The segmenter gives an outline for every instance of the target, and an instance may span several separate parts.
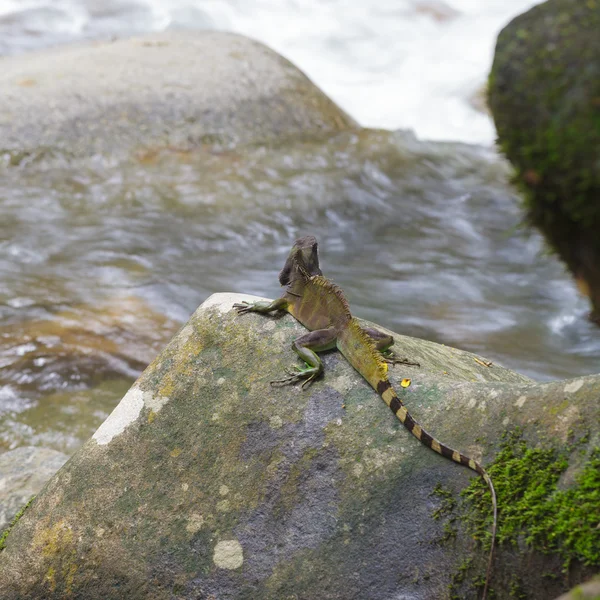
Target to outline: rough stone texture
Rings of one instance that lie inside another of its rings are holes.
[[[555,600],[600,600],[600,575],[592,580],[574,588],[565,594]]]
[[[357,125],[288,61],[258,42],[230,33],[177,31],[152,34],[119,41],[62,47],[16,57],[0,58],[0,150],[9,151],[14,163],[29,154],[58,153],[68,156],[88,156],[98,153],[115,157],[139,149],[149,150],[168,147],[185,150],[204,144],[261,142],[296,135],[335,131]]]
[[[325,377],[306,389],[268,385],[298,361],[290,348],[291,341],[305,330],[289,316],[236,315],[232,303],[257,298],[222,293],[209,298],[143,374],[96,433],[51,480],[10,532],[0,559],[3,600],[76,598],[101,599],[296,598],[354,600],[390,598],[448,598],[448,586],[469,557],[476,575],[483,575],[487,556],[457,520],[456,537],[446,541],[443,520],[432,518],[442,501],[432,492],[438,483],[454,494],[467,485],[472,472],[433,453],[406,432],[378,396],[337,352],[324,353]],[[576,431],[582,437],[571,472],[581,466],[581,449],[599,446],[600,376],[540,384],[496,365],[488,366],[469,353],[425,341],[397,336],[397,353],[418,360],[422,368],[394,366],[390,377],[397,386],[402,378],[411,377],[412,385],[400,393],[414,416],[441,440],[487,463],[493,459],[501,434],[520,426],[530,443],[565,447]],[[508,598],[513,575],[525,580],[529,599],[546,600],[567,590],[565,578],[544,580],[550,558],[527,551],[501,548],[494,564],[496,598]],[[460,598],[476,598],[477,590],[467,585]],[[590,574],[579,570],[571,584]]]
[[[51,449],[38,447],[21,447],[14,450],[0,454],[0,532],[6,527],[23,505],[27,503],[31,497],[38,493],[43,486],[60,468],[67,461],[68,456],[62,453]]]
[[[548,0],[513,20],[499,35],[489,82],[489,99],[501,148],[516,168],[516,180],[525,192],[528,220],[540,230],[576,278],[583,292],[590,296],[594,310],[593,318],[600,319],[600,121],[600,3],[596,0]]]

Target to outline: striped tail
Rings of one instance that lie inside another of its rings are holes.
[[[398,397],[387,377],[377,384],[377,391],[404,426],[409,431],[422,443],[439,454],[471,469],[480,475],[486,483],[491,493],[493,509],[492,539],[482,600],[487,597],[495,547],[497,523],[497,503],[495,490],[490,476],[479,463],[463,454],[443,444],[434,438],[417,423],[410,414],[406,407]]]
[[[493,509],[492,539],[482,600],[487,597],[495,547],[497,524],[497,503],[495,490],[490,476],[478,462],[438,441],[420,426],[412,417],[394,389],[387,376],[387,366],[371,339],[362,329],[356,319],[352,318],[348,325],[340,335],[337,343],[339,349],[352,365],[369,383],[379,394],[406,429],[422,443],[444,457],[467,467],[479,474],[485,481],[491,493]]]

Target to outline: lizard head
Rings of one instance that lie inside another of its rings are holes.
[[[295,278],[292,274],[300,274],[306,276],[322,275],[319,265],[318,250],[318,244],[315,236],[307,236],[297,239],[289,253],[285,264],[279,276],[280,285],[284,286],[289,285]]]

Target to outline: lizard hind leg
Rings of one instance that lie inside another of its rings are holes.
[[[271,385],[289,385],[303,381],[302,386],[303,388],[316,379],[323,371],[323,364],[316,353],[334,348],[336,344],[337,334],[334,328],[326,328],[312,331],[296,339],[292,344],[292,348],[305,363],[306,368],[296,367],[297,371],[286,371],[288,377],[279,380],[271,381]]]
[[[394,342],[393,336],[382,331],[371,327],[363,327],[364,330],[374,343],[376,348],[382,355],[384,361],[389,364],[402,364],[416,366],[420,366],[420,364],[407,358],[400,358],[396,356],[394,352],[390,349]]]

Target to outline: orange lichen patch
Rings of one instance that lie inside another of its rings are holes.
[[[160,356],[151,363],[148,373],[150,377],[153,372],[161,371],[161,379],[157,388],[158,396],[166,398],[172,397],[175,394],[181,383],[194,373],[195,369],[194,365],[190,361],[185,361],[175,365],[170,370],[164,371],[161,366],[161,359]],[[178,352],[188,356],[197,356],[204,349],[197,336],[191,335],[181,343],[180,341]]]
[[[591,289],[589,283],[582,276],[578,275],[575,279],[576,284],[579,291],[583,296],[590,298],[591,296]]]
[[[50,528],[42,530],[36,540],[36,546],[40,546],[42,554],[46,557],[50,557],[60,553],[64,549],[73,544],[73,533],[71,528],[63,518]]]
[[[35,533],[32,544],[32,550],[38,554],[48,566],[44,577],[52,593],[58,587],[63,587],[66,594],[70,595],[72,591],[75,575],[78,569],[76,561],[77,555],[75,534],[72,527],[64,518],[49,527],[41,526]]]
[[[142,46],[147,47],[165,47],[169,45],[169,41],[145,41],[141,43]]]
[[[65,582],[65,591],[67,595],[71,595],[75,576],[78,568],[76,564],[72,563],[63,569],[63,575]]]
[[[45,575],[45,579],[48,583],[51,592],[54,592],[56,587],[55,570],[53,567],[50,567],[46,573]]]
[[[140,164],[147,165],[153,165],[157,163],[160,152],[159,149],[152,148],[148,148],[135,154],[135,157]]]
[[[23,87],[32,87],[36,85],[37,85],[37,81],[29,78],[27,79],[18,80],[17,85]]]
[[[204,157],[200,160],[203,160],[208,155],[215,157],[219,160],[224,159],[228,164],[232,162],[239,162],[239,154],[231,151],[216,151],[211,148],[213,144],[218,143],[218,139],[214,139],[209,134],[195,144],[188,146],[180,146],[170,145],[140,148],[134,155],[135,159],[141,164],[148,165],[154,165],[175,160],[183,164],[190,164],[196,160],[198,156]]]
[[[527,184],[533,186],[539,185],[541,182],[541,175],[536,171],[532,169],[529,169],[523,173],[523,181]]]

